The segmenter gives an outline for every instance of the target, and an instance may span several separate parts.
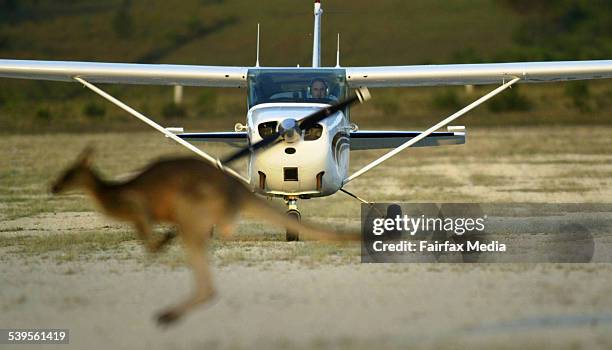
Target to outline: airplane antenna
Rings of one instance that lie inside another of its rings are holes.
[[[337,48],[336,63],[336,67],[339,68],[340,66],[340,35],[338,32],[337,37]]]
[[[255,67],[259,67],[260,66],[259,61],[260,43],[260,25],[258,22],[257,27],[257,43],[256,56],[256,60]]]

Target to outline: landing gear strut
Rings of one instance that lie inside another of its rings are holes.
[[[286,215],[291,219],[295,220],[299,222],[301,219],[301,215],[297,207],[297,199],[294,197],[286,197],[285,200],[288,209]],[[299,241],[299,231],[295,231],[288,229],[286,231],[286,241]]]

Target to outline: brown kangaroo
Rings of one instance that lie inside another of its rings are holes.
[[[204,249],[210,237],[213,228],[215,224],[224,238],[232,233],[234,220],[238,211],[246,209],[278,225],[297,231],[306,238],[325,240],[358,240],[359,236],[332,233],[301,224],[287,217],[253,194],[244,184],[205,161],[188,157],[167,159],[154,162],[133,178],[123,182],[106,181],[102,179],[91,165],[92,148],[86,148],[74,164],[67,169],[51,188],[52,193],[57,194],[76,189],[82,189],[92,196],[102,211],[111,217],[133,223],[139,237],[150,252],[157,252],[174,237],[174,233],[166,233],[164,237],[157,240],[153,239],[152,228],[155,223],[168,223],[175,224],[187,256],[188,261],[195,273],[196,284],[195,293],[185,301],[159,314],[157,320],[159,324],[166,325],[174,322],[195,306],[210,300],[214,295],[210,271]]]

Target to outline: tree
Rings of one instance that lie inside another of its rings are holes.
[[[131,0],[124,0],[115,15],[112,22],[113,27],[115,34],[119,37],[128,38],[132,36],[133,22],[132,17],[130,13],[131,4]]]

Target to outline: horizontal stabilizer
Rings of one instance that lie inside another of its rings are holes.
[[[248,139],[247,132],[200,132],[198,133],[181,133],[176,135],[179,137],[187,141],[198,142],[221,142],[239,146],[246,146]]]
[[[421,131],[370,131],[365,130],[361,131],[355,131],[350,133],[350,146],[351,150],[391,149],[399,146],[419,135]],[[414,145],[413,147],[423,147],[464,144],[465,142],[465,132],[434,132]]]

